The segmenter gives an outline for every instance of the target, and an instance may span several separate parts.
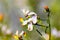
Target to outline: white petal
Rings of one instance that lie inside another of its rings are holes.
[[[22,12],[25,14],[23,15],[27,15],[29,11],[28,9],[22,9]]]
[[[23,22],[22,25],[25,25],[29,22],[27,20]]]
[[[30,12],[28,15],[30,16],[34,14],[34,16],[32,16],[32,18],[30,18],[29,22],[31,19],[34,24],[37,22],[37,14],[33,12]]]
[[[15,34],[18,35],[18,29]]]
[[[24,32],[23,30],[19,35],[22,36]]]
[[[37,23],[37,16],[32,16],[32,20],[34,24]]]
[[[28,26],[28,31],[32,31],[33,30],[33,26],[32,23],[29,23]]]
[[[32,12],[31,11],[28,15],[30,16],[34,14],[34,15],[38,15],[36,13]]]
[[[31,22],[32,20],[32,18],[30,18],[26,21]]]
[[[20,10],[24,13],[26,13],[26,9],[24,9]]]
[[[30,11],[28,10],[26,10],[26,14],[29,14],[28,12]]]

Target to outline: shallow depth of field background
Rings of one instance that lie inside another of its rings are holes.
[[[17,31],[15,30],[19,30],[20,33],[22,29],[25,31],[27,30],[25,29],[24,30],[21,26],[21,23],[19,21],[19,17],[21,17],[25,18],[23,13],[22,13],[21,9],[25,8],[35,12],[36,14],[37,12],[37,16],[38,14],[44,24],[47,25],[46,21],[47,17],[47,15],[44,10],[43,6],[47,5],[49,8],[51,12],[50,18],[51,28],[51,40],[60,40],[60,0],[0,0],[0,14],[3,14],[4,17],[0,23],[0,40],[16,40],[10,35],[13,34]],[[44,38],[39,35],[34,29],[32,32],[30,32],[26,31],[29,33],[27,35],[29,36],[24,39],[25,40],[44,40]],[[40,27],[38,28],[40,28],[39,31],[43,33],[41,34],[44,34],[44,28]],[[3,28],[2,26],[3,24]],[[5,28],[5,26],[6,26],[6,27]],[[6,36],[6,34],[7,34],[7,35]]]

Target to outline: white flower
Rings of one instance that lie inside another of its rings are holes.
[[[30,18],[34,24],[37,23],[37,14],[33,12],[31,12],[27,15],[32,17]]]
[[[31,22],[28,24],[28,31],[32,31],[33,30],[33,26]]]
[[[33,24],[36,24],[37,22],[37,17],[38,16],[34,15],[32,17],[27,20],[24,21],[22,25],[24,25],[28,24],[28,30],[31,31],[33,30]]]
[[[22,24],[23,25],[29,24],[28,25],[28,30],[31,31],[33,30],[33,24],[36,24],[37,22],[37,14],[34,12],[30,12],[29,10],[23,9],[22,12],[26,14],[23,15],[27,16],[26,15],[28,16],[26,18],[30,16],[30,18],[29,19],[24,21]]]

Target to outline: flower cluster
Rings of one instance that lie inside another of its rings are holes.
[[[26,30],[31,31],[33,30],[33,24],[36,24],[37,22],[37,14],[35,12],[31,12],[28,10],[23,9],[22,11],[24,14],[26,18],[27,18],[29,19],[26,20],[22,20],[24,19],[20,17],[20,22],[22,22],[22,25],[27,25],[28,23],[28,29]],[[29,18],[27,17],[31,17]]]

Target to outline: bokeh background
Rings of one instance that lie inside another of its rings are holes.
[[[28,9],[35,12],[36,14],[37,12],[37,14],[40,18],[42,22],[41,24],[49,25],[48,24],[46,21],[47,19],[47,15],[43,7],[43,6],[47,5],[49,8],[51,13],[50,16],[51,32],[51,40],[60,40],[60,0],[0,0],[0,15],[1,15],[3,19],[1,20],[0,21],[0,40],[17,40],[13,38],[12,35],[13,34],[16,32],[17,29],[20,33],[22,30],[23,30],[27,32],[27,37],[23,39],[26,40],[46,40],[44,39],[48,40],[47,39],[48,36],[45,36],[49,34],[45,34],[44,31],[45,28],[41,27],[36,27],[38,26],[34,27],[34,30],[31,32],[27,31],[25,27],[23,28],[22,29],[21,24],[19,20],[19,17],[21,17],[25,18],[24,15],[21,10],[21,9],[25,8],[23,9]],[[44,36],[39,35],[36,31],[35,29],[37,28],[43,35]]]

